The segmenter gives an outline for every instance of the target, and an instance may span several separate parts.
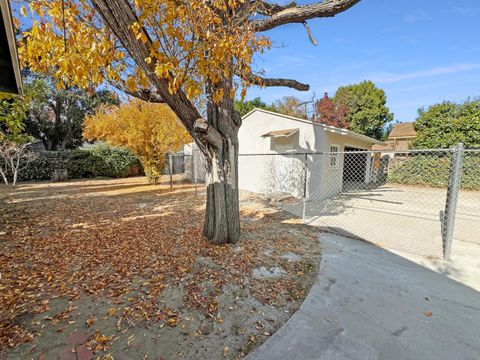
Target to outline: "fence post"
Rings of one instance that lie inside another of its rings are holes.
[[[170,182],[170,187],[172,190],[173,186],[173,162],[172,155],[170,152],[168,155],[169,166]]]
[[[461,181],[464,152],[464,143],[459,143],[452,153],[449,178],[445,205],[445,209],[443,215],[442,229],[443,251],[444,260],[450,260],[453,233],[455,221],[459,190]]]
[[[195,195],[197,195],[197,187],[196,182],[197,184],[196,177],[196,169],[195,165],[196,161],[195,156],[196,151],[194,150],[192,150],[192,177],[194,184],[195,191]]]
[[[306,221],[306,207],[307,187],[307,174],[308,170],[307,166],[308,156],[306,152],[304,155],[304,164],[303,168],[304,172],[303,187],[303,199],[302,218],[304,224]]]

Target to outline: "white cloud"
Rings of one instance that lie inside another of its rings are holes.
[[[431,20],[431,17],[429,13],[425,11],[421,10],[417,10],[406,15],[403,19],[403,20],[407,22],[412,23]]]
[[[479,12],[479,8],[464,7],[454,7],[453,10],[454,13],[465,16],[474,16]]]
[[[290,55],[282,54],[266,65],[262,67],[267,75],[268,74],[282,70],[287,70],[292,68],[292,67],[296,68],[300,68],[307,65],[311,64],[317,59],[312,55],[307,54],[297,55]]]
[[[407,73],[390,73],[374,74],[369,77],[372,81],[380,83],[392,83],[421,78],[430,77],[468,71],[480,69],[480,63],[473,63],[469,64],[456,64],[448,66],[435,68]]]

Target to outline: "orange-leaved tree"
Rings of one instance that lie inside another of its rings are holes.
[[[205,157],[207,189],[207,201],[204,234],[215,243],[234,242],[240,237],[238,193],[238,132],[242,120],[234,108],[234,97],[237,92],[244,96],[249,85],[272,86],[285,86],[304,91],[310,87],[292,79],[266,78],[259,72],[253,72],[253,58],[271,45],[267,36],[258,34],[283,25],[293,23],[303,24],[312,42],[316,43],[307,24],[308,19],[331,17],[350,8],[361,0],[327,0],[301,5],[292,2],[284,6],[260,0],[37,0],[25,2],[29,5],[20,9],[21,15],[32,18],[26,24],[34,24],[24,33],[20,53],[24,65],[35,71],[51,73],[64,83],[84,87],[94,87],[106,81],[132,96],[149,101],[166,103],[178,117],[197,144]],[[206,117],[199,107],[199,98],[206,101]]]
[[[182,145],[191,141],[191,137],[170,108],[164,104],[150,103],[136,99],[118,107],[114,106],[101,106],[93,115],[85,117],[83,134],[86,139],[97,139],[105,141],[112,145],[126,147],[138,157],[150,181],[156,183],[166,163],[166,157],[169,152],[175,152],[181,149]]]

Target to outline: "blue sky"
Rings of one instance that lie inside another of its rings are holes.
[[[272,49],[256,59],[256,69],[264,69],[266,77],[279,77],[292,78],[311,84],[311,91],[307,93],[285,88],[250,88],[247,99],[259,96],[268,103],[287,95],[293,95],[305,100],[311,100],[314,91],[317,99],[326,91],[333,95],[338,86],[357,82],[367,79],[374,81],[376,85],[384,89],[387,95],[387,104],[397,120],[402,122],[415,120],[418,108],[446,100],[459,101],[468,97],[480,96],[480,0],[362,0],[359,4],[333,18],[310,20],[309,24],[317,41],[317,47],[311,44],[302,25],[290,24],[267,32],[273,43]]]

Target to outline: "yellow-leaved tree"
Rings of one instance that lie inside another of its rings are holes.
[[[138,157],[150,181],[156,183],[166,163],[167,153],[179,151],[184,144],[191,141],[191,137],[172,110],[165,104],[150,103],[135,99],[120,106],[101,106],[93,115],[85,117],[83,134],[86,139],[92,140],[96,139],[104,141],[112,145],[126,147]]]
[[[240,237],[238,190],[238,132],[242,120],[234,108],[234,95],[239,92],[243,97],[249,85],[270,86],[285,86],[304,91],[310,87],[293,79],[265,78],[260,70],[252,66],[255,56],[271,46],[265,32],[283,25],[294,23],[303,24],[311,41],[316,45],[306,20],[333,16],[350,8],[361,0],[325,0],[299,5],[294,2],[285,5],[260,0],[24,0],[27,5],[20,7],[18,17],[29,17],[25,24],[29,29],[23,32],[19,52],[24,65],[35,71],[50,73],[65,84],[91,88],[107,82],[132,96],[152,102],[166,103],[174,112],[195,141],[205,158],[207,190],[207,200],[204,235],[215,243],[234,242]],[[201,114],[203,109],[199,108],[199,98],[206,101],[206,119]]]

